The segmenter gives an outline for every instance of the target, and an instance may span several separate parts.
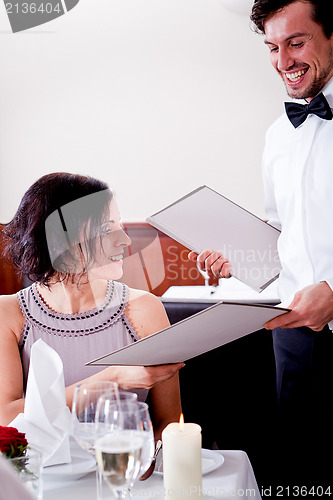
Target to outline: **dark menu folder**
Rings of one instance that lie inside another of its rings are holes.
[[[220,252],[229,259],[232,265],[232,275],[258,292],[264,289],[278,277],[281,268],[277,250],[277,242],[280,231],[207,186],[202,186],[155,214],[146,219],[150,224],[188,248],[198,253],[207,248],[211,248]]]
[[[115,365],[141,365],[146,366],[182,362],[261,329],[266,322],[289,311],[287,309],[265,305],[250,304],[227,302],[220,302],[208,308],[167,328],[111,353],[86,363],[88,365],[98,365],[102,366]]]

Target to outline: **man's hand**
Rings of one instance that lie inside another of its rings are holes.
[[[198,254],[194,252],[190,252],[188,255],[189,260],[193,261],[193,262],[197,261],[198,266],[202,271],[206,271],[210,278],[228,278],[232,275],[230,273],[231,265],[228,259],[223,256],[220,252],[215,251],[211,249],[206,249],[198,255]]]
[[[275,328],[296,328],[305,326],[315,331],[321,331],[327,323],[333,319],[333,292],[329,285],[325,282],[320,282],[319,284],[311,285],[296,293],[294,298],[289,307],[292,311],[275,318],[264,325],[267,329],[273,330]]]

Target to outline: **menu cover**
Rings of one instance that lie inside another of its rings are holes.
[[[86,365],[98,365],[102,366],[115,365],[140,365],[147,366],[182,362],[192,358],[261,329],[266,322],[290,310],[266,305],[249,304],[229,302],[220,302],[175,324],[111,353],[86,363]]]
[[[210,188],[206,186],[202,186],[145,220],[150,224],[191,250],[199,253],[205,249],[209,248],[219,251],[230,260],[232,267],[232,275],[258,292],[264,289],[278,277],[281,268],[277,250],[277,242],[280,231]]]

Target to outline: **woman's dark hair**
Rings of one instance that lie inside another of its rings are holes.
[[[321,25],[326,36],[329,40],[333,32],[333,0],[255,0],[252,10],[252,13],[250,17],[255,26],[255,30],[260,33],[265,33],[264,29],[264,25],[267,19],[290,4],[296,1],[301,1],[312,5],[313,15],[313,20]]]
[[[27,276],[32,280],[47,285],[60,273],[62,279],[68,278],[71,273],[75,271],[75,258],[77,268],[77,252],[79,246],[83,240],[85,247],[85,256],[92,260],[94,258],[95,240],[100,233],[99,229],[107,216],[109,205],[113,195],[106,183],[91,177],[68,173],[50,173],[37,180],[25,193],[14,217],[3,230],[5,238],[5,252],[11,259],[21,274]],[[98,196],[88,196],[99,192]]]

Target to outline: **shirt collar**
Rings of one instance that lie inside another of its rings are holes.
[[[319,93],[322,92],[326,98],[332,110],[333,110],[333,76],[321,90]],[[308,104],[306,100],[304,99],[293,99],[292,103],[293,102],[295,102],[301,104]]]
[[[322,92],[326,98],[332,110],[333,108],[333,76],[324,87],[323,86]]]

